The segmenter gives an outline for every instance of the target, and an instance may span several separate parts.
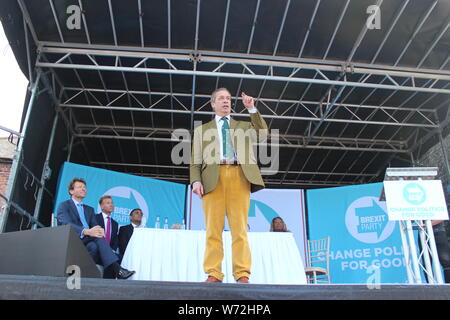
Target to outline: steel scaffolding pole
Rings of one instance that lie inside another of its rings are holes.
[[[23,147],[30,118],[31,112],[32,112],[35,100],[38,93],[38,86],[40,81],[41,73],[38,69],[36,78],[31,90],[31,96],[29,101],[23,126],[21,134],[21,138],[14,156],[13,162],[8,180],[6,195],[7,201],[1,213],[0,218],[0,233],[5,232],[6,228],[7,221],[11,205],[12,197],[16,184],[21,163],[22,163],[23,151]]]
[[[399,226],[402,244],[403,252],[405,260],[405,264],[407,273],[408,283],[412,284],[415,282],[414,279],[414,275],[411,268],[411,257],[410,248],[408,244],[407,238],[405,230],[406,226],[404,221],[399,221]]]
[[[417,226],[418,224],[419,230],[419,239],[421,244],[422,250],[418,258],[422,257],[425,266],[424,271],[425,269],[426,276],[429,282],[433,283],[434,277],[433,278],[432,268],[432,264],[430,259],[430,255],[428,253],[428,249],[427,236],[425,232],[423,230],[423,221],[416,221]]]
[[[427,233],[428,234],[431,252],[431,255],[433,263],[433,267],[434,275],[433,280],[437,282],[439,284],[443,284],[444,282],[442,276],[439,259],[436,246],[433,228],[430,219],[425,221]]]
[[[405,221],[405,225],[407,240],[409,245],[408,246],[410,253],[411,260],[412,266],[411,265],[413,276],[414,274],[414,283],[420,284],[422,283],[422,279],[420,271],[418,258],[417,249],[415,244],[415,240],[413,232],[412,223],[410,220],[406,220],[408,221]]]
[[[69,162],[70,161],[73,145],[73,144],[75,137],[73,134],[70,139],[70,143],[68,147],[68,151],[67,160],[65,161]]]
[[[33,215],[36,220],[39,221],[40,212],[45,184],[48,179],[50,178],[51,172],[49,165],[50,161],[50,157],[52,152],[53,146],[56,130],[58,123],[58,112],[56,112],[53,123],[51,134],[46,157],[42,170],[40,182],[40,187],[36,201],[35,209]],[[38,228],[36,224],[32,226],[34,230]]]

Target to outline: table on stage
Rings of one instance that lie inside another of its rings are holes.
[[[205,248],[205,231],[165,229],[157,229],[144,228],[135,230],[129,242],[121,266],[127,269],[136,271],[135,275],[129,278],[135,280],[173,281],[188,282],[203,282],[207,277],[203,271],[203,260]],[[268,232],[248,232],[248,238],[251,250],[252,262],[250,282],[254,284],[306,284],[307,282],[301,257],[292,233]],[[225,275],[224,282],[229,283],[235,282],[232,275],[231,234],[227,231],[223,233],[224,255],[222,266],[222,271]]]

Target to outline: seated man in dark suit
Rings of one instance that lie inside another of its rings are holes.
[[[119,226],[117,222],[113,219],[112,219],[111,215],[114,210],[114,204],[111,196],[105,195],[100,198],[99,202],[101,209],[101,213],[95,215],[98,225],[105,230],[105,240],[110,246],[113,252],[116,253],[118,246],[118,234]],[[110,267],[104,270],[103,278],[111,279],[115,278],[113,271]]]
[[[111,268],[118,279],[127,279],[136,272],[130,271],[120,267],[117,256],[111,249],[105,239],[104,229],[99,226],[95,218],[95,214],[93,208],[82,203],[82,201],[86,196],[86,182],[81,178],[74,178],[69,185],[69,192],[71,199],[63,202],[58,206],[57,215],[58,225],[71,225],[80,237],[87,249],[89,253],[95,262],[101,264],[106,268]]]
[[[131,223],[129,225],[123,226],[120,228],[118,237],[119,239],[119,251],[120,261],[122,260],[129,241],[130,240],[134,230],[134,228],[139,228],[146,227],[142,225],[142,217],[143,215],[141,209],[133,209],[130,213],[130,219]]]

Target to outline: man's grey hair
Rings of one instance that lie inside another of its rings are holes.
[[[230,93],[230,92],[227,88],[221,87],[223,88],[218,88],[212,92],[211,97],[211,103],[214,103],[216,99],[217,93],[221,91],[226,91]]]

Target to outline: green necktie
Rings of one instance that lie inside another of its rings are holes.
[[[232,159],[234,158],[233,149],[230,136],[228,120],[226,117],[221,118],[221,120],[223,120],[222,132],[222,136],[223,156],[225,159]]]

